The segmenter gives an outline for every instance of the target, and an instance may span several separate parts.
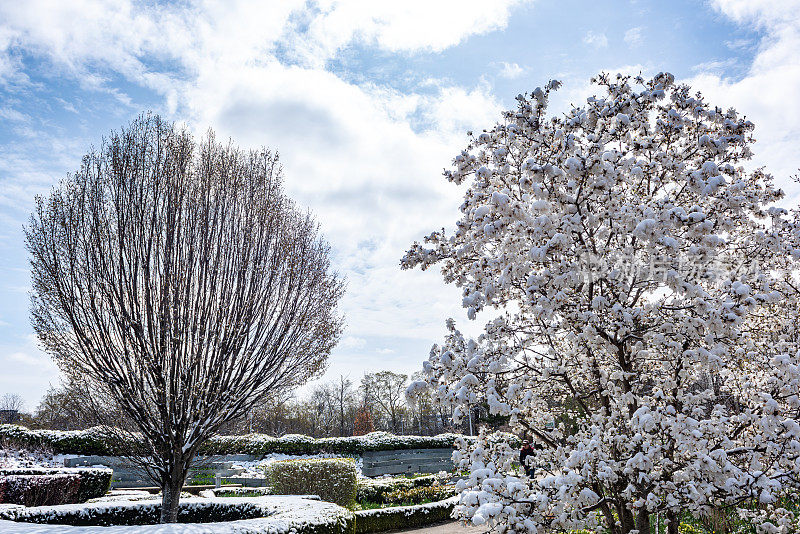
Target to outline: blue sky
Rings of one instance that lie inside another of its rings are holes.
[[[408,373],[419,369],[431,345],[442,337],[447,316],[466,324],[457,288],[445,287],[436,272],[401,272],[397,265],[406,247],[429,231],[454,225],[462,191],[441,179],[441,171],[465,144],[465,131],[490,127],[519,94],[555,78],[565,83],[552,103],[554,113],[589,96],[588,78],[601,71],[651,74],[668,70],[722,107],[734,106],[757,124],[754,165],[765,165],[796,205],[800,189],[790,178],[800,166],[797,140],[800,128],[800,2],[755,0],[586,2],[576,0],[408,1],[142,2],[127,0],[77,0],[69,2],[35,0],[0,3],[0,393],[20,393],[32,410],[49,384],[58,384],[58,370],[37,347],[28,319],[29,274],[22,230],[37,194],[42,194],[79,165],[80,157],[106,134],[147,109],[158,112],[201,133],[210,127],[242,146],[268,146],[281,152],[288,193],[315,212],[334,251],[336,266],[350,281],[342,306],[348,324],[344,339],[331,358],[328,379],[344,373],[357,380],[363,372],[386,368]],[[478,330],[486,315],[465,329]]]

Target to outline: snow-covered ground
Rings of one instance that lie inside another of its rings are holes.
[[[20,450],[8,448],[0,448],[0,468],[13,469],[43,467],[64,467],[64,463],[65,455],[53,455],[40,452]]]

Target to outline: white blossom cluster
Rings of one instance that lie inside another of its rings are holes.
[[[424,364],[425,379],[411,384],[408,394],[430,387],[437,402],[454,407],[457,420],[472,406],[485,402],[492,415],[509,416],[513,429],[540,445],[533,456],[538,475],[530,479],[517,467],[518,453],[501,436],[484,432],[477,442],[463,442],[455,457],[470,477],[461,483],[460,517],[508,531],[537,533],[554,529],[605,528],[614,534],[650,531],[650,514],[668,518],[670,533],[676,533],[681,514],[703,515],[718,507],[738,508],[755,519],[761,532],[790,532],[798,524],[784,505],[800,482],[800,381],[796,270],[800,254],[797,213],[774,207],[784,196],[763,170],[747,172],[742,165],[751,155],[753,124],[732,110],[715,108],[668,73],[649,79],[602,75],[592,80],[600,94],[562,116],[546,117],[547,100],[558,81],[517,98],[517,110],[505,112],[503,122],[471,139],[444,177],[457,184],[468,183],[455,233],[434,232],[411,248],[401,262],[404,268],[440,266],[446,282],[460,286],[469,319],[490,307],[498,312],[478,339],[466,339],[449,319],[447,337]]]

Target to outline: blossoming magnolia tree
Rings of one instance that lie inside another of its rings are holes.
[[[471,139],[444,177],[457,184],[469,183],[454,234],[436,231],[410,249],[402,261],[403,268],[441,266],[445,281],[463,288],[463,305],[471,319],[484,307],[498,310],[478,339],[465,339],[450,319],[445,344],[434,348],[424,365],[425,379],[409,386],[409,397],[422,388],[432,388],[437,401],[454,408],[457,419],[473,404],[487,402],[492,414],[508,415],[514,429],[543,445],[533,455],[537,475],[530,479],[515,464],[517,454],[500,435],[483,432],[475,443],[464,443],[455,456],[471,474],[462,483],[458,516],[505,530],[539,532],[549,529],[604,528],[613,533],[649,532],[656,512],[676,534],[682,513],[707,514],[719,507],[749,507],[767,532],[788,531],[793,520],[780,499],[798,485],[800,469],[800,376],[796,328],[787,328],[798,315],[787,311],[778,321],[774,310],[796,310],[798,297],[789,285],[798,255],[796,214],[770,206],[784,196],[764,171],[745,172],[740,163],[750,158],[753,124],[732,110],[720,111],[666,73],[649,79],[602,75],[592,80],[600,93],[561,117],[546,117],[547,100],[558,81],[518,98],[518,109],[505,113],[503,122]]]

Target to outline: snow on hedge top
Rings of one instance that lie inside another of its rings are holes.
[[[404,514],[406,517],[420,513],[424,513],[438,509],[453,507],[459,502],[459,496],[457,495],[440,501],[436,501],[417,505],[401,506],[394,506],[386,508],[379,508],[363,510],[359,510],[355,512],[356,517],[361,517]]]
[[[324,453],[345,453],[356,454],[368,451],[427,448],[451,448],[460,434],[447,433],[434,436],[400,436],[384,432],[375,432],[362,436],[326,438],[316,439],[305,435],[291,434],[278,438],[262,434],[252,434],[240,436],[217,436],[204,443],[200,450],[200,454],[212,455],[225,454],[246,454],[259,455],[272,453],[303,454]],[[132,443],[125,444],[111,429],[96,427],[81,431],[30,430],[20,425],[0,425],[0,440],[5,440],[21,448],[31,449],[50,448],[56,454],[105,455],[123,455]]]
[[[103,527],[99,526],[71,526],[60,524],[40,524],[0,520],[0,532],[7,534],[89,534],[93,533],[114,534],[184,534],[201,532],[211,534],[287,534],[291,532],[302,532],[310,528],[328,526],[331,532],[346,532],[346,526],[353,518],[352,512],[331,503],[295,496],[265,496],[245,498],[194,498],[182,499],[181,507],[196,507],[220,504],[235,506],[255,506],[260,508],[266,517],[215,523],[194,523],[139,525]],[[29,513],[43,513],[55,516],[88,510],[113,512],[119,509],[153,507],[159,503],[119,501],[112,503],[105,503],[40,507]],[[0,512],[6,515],[13,511],[26,514],[25,507],[4,506]]]

